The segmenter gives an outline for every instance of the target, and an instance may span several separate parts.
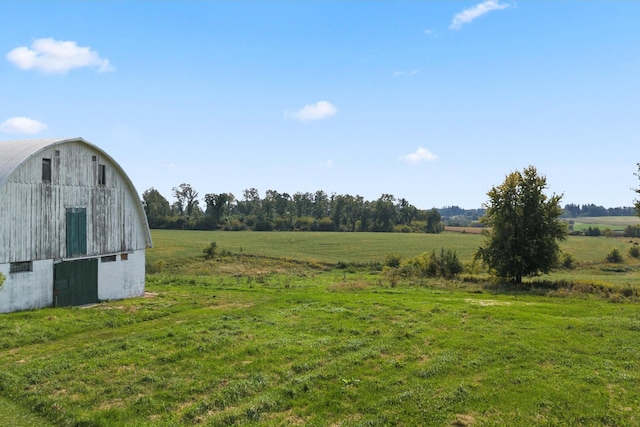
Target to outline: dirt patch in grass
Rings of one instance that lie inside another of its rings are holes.
[[[499,305],[511,305],[511,303],[507,301],[484,300],[465,299],[466,302],[470,304],[478,305],[483,307]]]
[[[457,427],[462,427],[471,426],[475,423],[475,419],[472,415],[466,414],[457,414],[455,419],[451,424],[452,426]]]
[[[345,292],[362,291],[370,287],[371,285],[364,281],[349,281],[345,282],[340,282],[332,284],[328,289],[333,292]]]

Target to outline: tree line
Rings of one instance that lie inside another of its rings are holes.
[[[382,194],[377,200],[369,201],[358,195],[327,194],[323,191],[290,194],[268,189],[262,198],[256,188],[244,189],[241,200],[230,193],[205,193],[202,206],[198,193],[191,185],[184,183],[172,189],[172,195],[175,201],[171,203],[154,187],[143,192],[142,200],[150,228],[236,231],[243,230],[266,231],[278,230],[285,231],[406,232],[440,233],[444,228],[439,211],[434,208],[427,210],[418,209],[403,198],[396,199],[392,194]]]
[[[637,214],[635,207],[623,207],[607,208],[593,204],[585,204],[581,205],[573,204],[566,204],[563,211],[562,217],[567,218],[567,217],[572,218],[583,216],[593,217],[608,216],[633,216]]]

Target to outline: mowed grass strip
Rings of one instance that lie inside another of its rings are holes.
[[[150,297],[104,303],[91,308],[50,309],[5,315],[0,321],[2,354],[1,395],[58,425],[140,426],[209,425],[424,425],[633,425],[639,422],[637,414],[640,340],[635,339],[640,327],[640,312],[635,304],[613,304],[602,301],[470,293],[420,288],[367,285],[356,273],[343,279],[320,271],[315,278],[296,277],[284,284],[274,275],[269,283],[221,278],[152,277],[149,284]],[[333,282],[319,286],[326,274]],[[22,328],[28,322],[41,328]]]

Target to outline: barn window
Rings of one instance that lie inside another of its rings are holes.
[[[87,231],[86,208],[67,208],[66,213],[66,233],[67,255],[68,257],[72,257],[87,254]]]
[[[128,253],[121,253],[121,256],[120,257],[122,261],[124,261],[128,260]]]
[[[55,150],[54,155],[56,157],[60,157],[60,152],[59,150]]]
[[[106,169],[105,165],[100,164],[98,167],[98,184],[101,185],[106,185]]]
[[[48,183],[52,182],[51,181],[51,159],[49,158],[43,158],[42,161],[42,181]]]
[[[95,162],[97,161],[97,156],[93,155],[92,156],[92,161]]]
[[[31,261],[28,261],[24,262],[16,262],[10,263],[10,273],[12,273],[31,272],[33,270],[32,263]]]
[[[116,255],[108,255],[110,256],[105,256],[101,257],[101,261],[102,263],[109,262],[115,262],[116,260]]]

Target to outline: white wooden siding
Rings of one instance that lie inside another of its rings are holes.
[[[18,167],[0,189],[0,263],[47,259],[61,259],[66,257],[66,208],[76,207],[87,209],[87,256],[146,249],[147,243],[146,219],[140,217],[139,201],[127,182],[110,161],[101,157],[101,153],[82,143],[70,142],[53,146],[32,157]],[[52,162],[52,183],[42,183],[42,158],[50,158]],[[98,164],[106,164],[106,185],[98,185]],[[98,161],[92,162],[92,156],[96,156]],[[54,156],[57,149],[60,157]]]

